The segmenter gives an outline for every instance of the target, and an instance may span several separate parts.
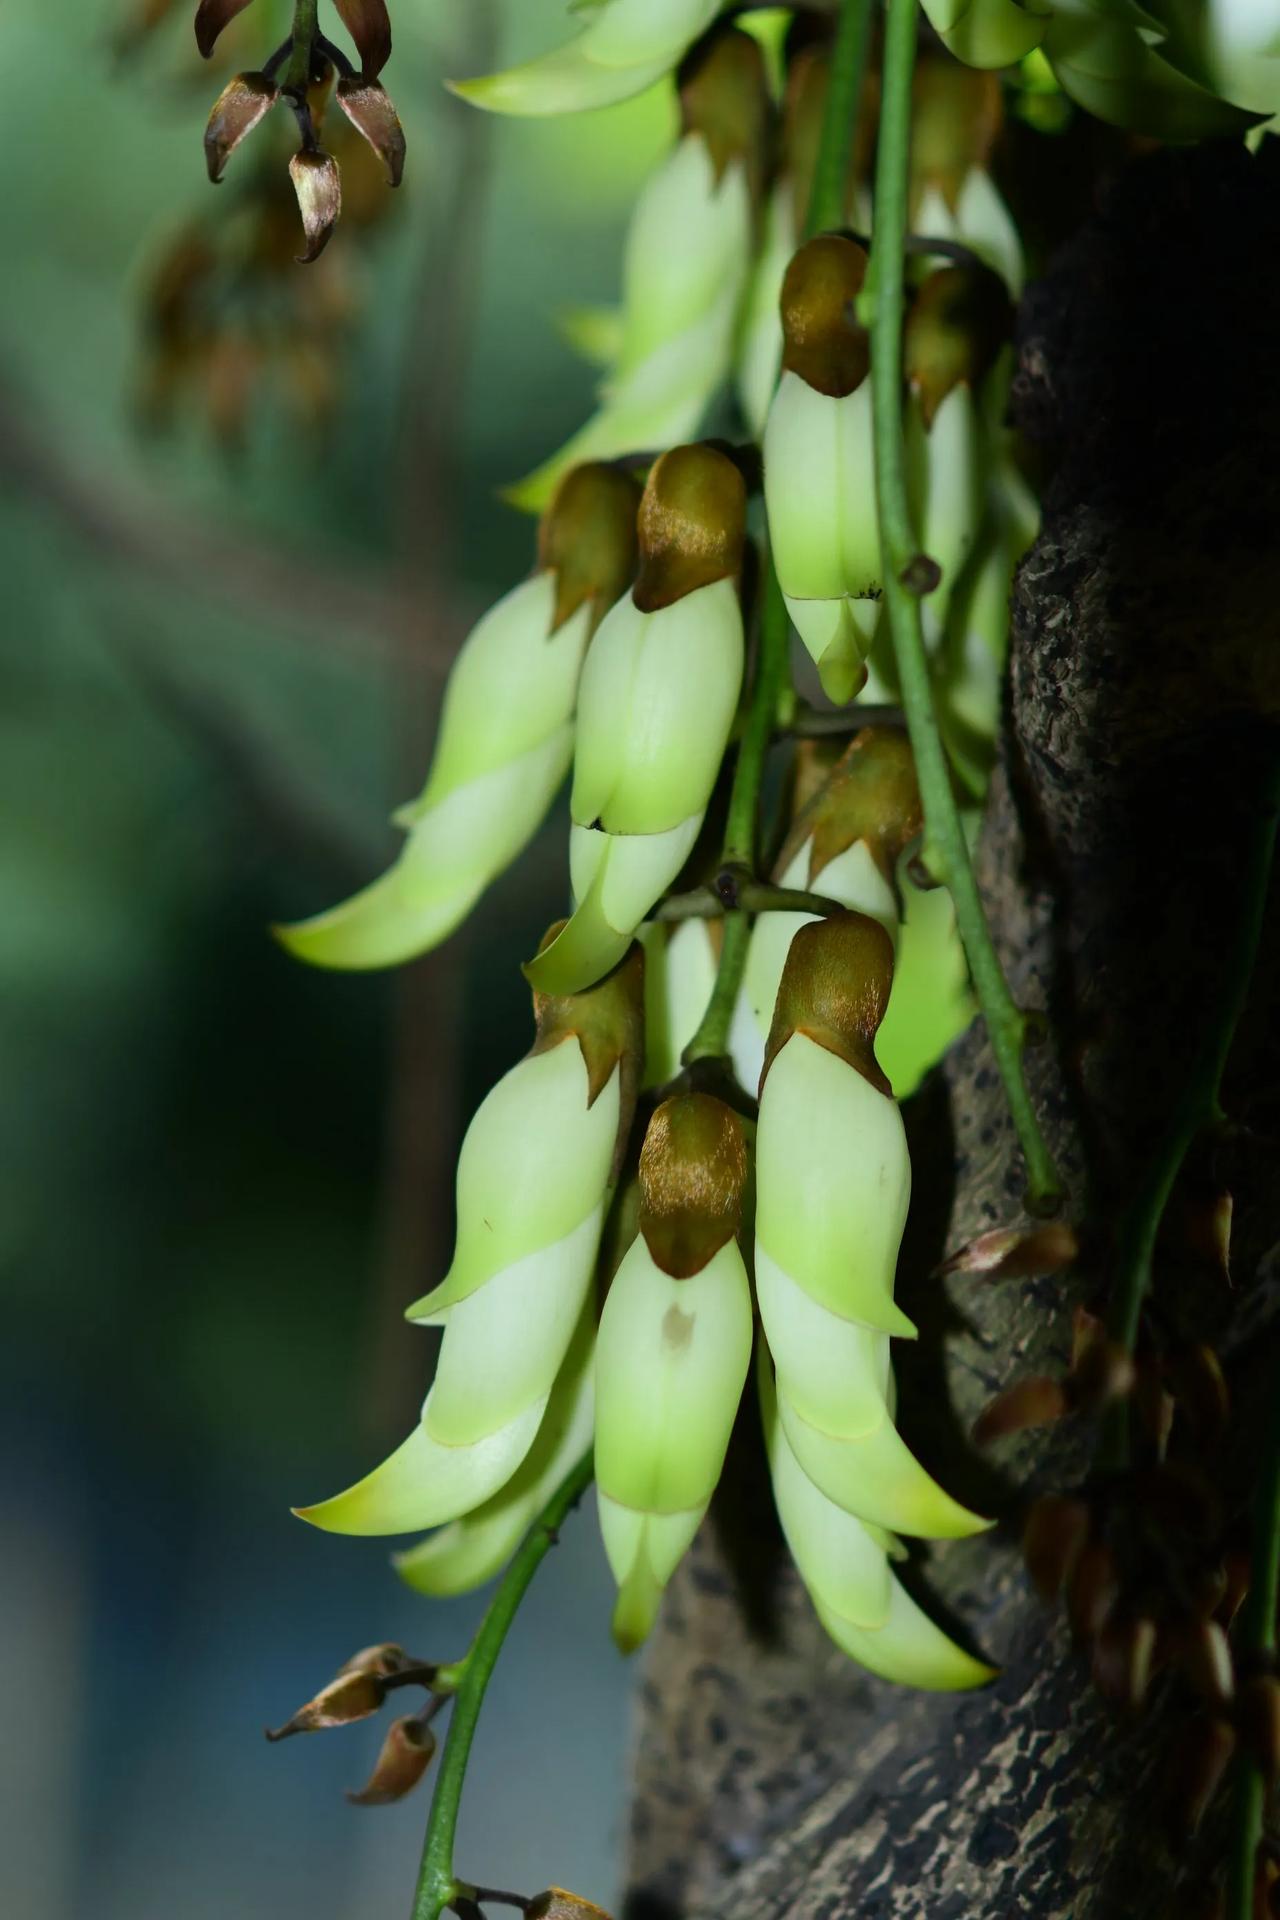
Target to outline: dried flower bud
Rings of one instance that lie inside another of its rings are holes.
[[[1123,1709],[1133,1711],[1140,1707],[1147,1693],[1152,1675],[1157,1635],[1154,1621],[1143,1615],[1127,1619],[1105,1621],[1094,1640],[1091,1668],[1095,1684],[1102,1695]]]
[[[309,263],[318,258],[327,244],[341,211],[341,182],[339,168],[333,157],[322,151],[302,150],[290,159],[289,170],[295,189],[305,237],[305,251],[297,257],[300,263]]]
[[[784,338],[782,368],[797,374],[809,387],[832,398],[843,398],[862,385],[870,366],[869,336],[856,317],[856,302],[865,278],[869,256],[859,244],[841,235],[824,234],[808,242],[795,253],[786,271],[781,296],[781,315]]]
[[[339,1668],[339,1674],[363,1673],[385,1678],[413,1669],[422,1668],[425,1664],[410,1655],[396,1643],[378,1643],[359,1650]]]
[[[641,1196],[639,1227],[655,1263],[674,1278],[685,1279],[700,1271],[739,1230],[749,1163],[741,1120],[718,1099],[703,1093],[685,1093],[670,1097],[657,1108],[646,1130],[639,1166]]]
[[[391,22],[387,13],[387,0],[332,0],[343,25],[356,43],[356,51],[360,56],[360,70],[366,80],[376,80],[391,56]]]
[[[1236,1707],[1236,1725],[1242,1748],[1271,1785],[1280,1777],[1280,1680],[1270,1674],[1256,1674],[1239,1689]]]
[[[436,1740],[432,1730],[416,1717],[398,1719],[391,1725],[369,1780],[361,1790],[347,1792],[346,1797],[352,1804],[369,1806],[390,1804],[406,1796],[421,1780],[436,1751]]]
[[[591,604],[594,627],[629,586],[635,574],[638,550],[637,519],[642,489],[627,473],[602,463],[588,462],[571,468],[560,483],[539,524],[537,565],[556,574],[554,633],[585,603]]]
[[[264,73],[246,72],[234,76],[215,102],[210,114],[204,137],[204,147],[209,178],[214,183],[221,182],[228,158],[238,145],[262,120],[278,98],[278,88]]]
[[[985,265],[972,265],[940,267],[928,276],[917,293],[906,321],[904,337],[904,372],[909,387],[918,399],[924,427],[929,429],[945,396],[960,385],[976,388],[990,369],[999,351],[1012,335],[1012,308],[1003,278]]]
[[[250,4],[250,0],[199,0],[194,23],[195,36],[198,48],[203,57],[209,58],[220,35],[226,25]]]
[[[574,1894],[559,1888],[551,1888],[535,1896],[526,1907],[526,1920],[611,1920],[606,1911]]]
[[[389,186],[398,187],[403,177],[406,149],[404,131],[393,103],[379,82],[362,76],[349,75],[339,78],[336,89],[337,102],[342,112],[383,162]]]
[[[1071,1401],[1063,1383],[1049,1376],[1033,1375],[1011,1383],[991,1400],[973,1424],[972,1436],[976,1445],[982,1447],[1010,1434],[1032,1428],[1054,1424],[1070,1411]]]
[[[1027,1278],[1056,1273],[1072,1265],[1078,1255],[1078,1242],[1073,1228],[1065,1222],[1054,1221],[1029,1229],[1015,1228],[993,1229],[981,1235],[944,1261],[937,1271],[940,1276],[955,1273],[982,1273],[993,1279]]]
[[[1188,1731],[1176,1748],[1170,1773],[1167,1808],[1167,1835],[1174,1850],[1179,1850],[1198,1828],[1219,1787],[1236,1747],[1236,1734],[1226,1720],[1215,1718]]]
[[[733,462],[708,444],[680,445],[661,456],[651,469],[640,503],[637,526],[640,566],[632,596],[635,606],[644,613],[653,613],[718,580],[734,578],[740,572],[745,538],[746,493],[743,479]]]
[[[878,1091],[888,1094],[890,1087],[874,1056],[874,1038],[884,1016],[893,976],[894,950],[892,938],[878,922],[863,914],[846,912],[809,923],[799,929],[792,940],[777,997],[760,1084],[762,1090],[772,1062],[793,1033],[800,1032],[859,1071]]]
[[[1081,1549],[1067,1583],[1067,1614],[1073,1636],[1080,1643],[1088,1642],[1101,1630],[1119,1595],[1119,1581],[1114,1554],[1102,1541],[1088,1541]]]
[[[378,1712],[385,1698],[385,1689],[382,1679],[374,1672],[353,1670],[342,1672],[280,1727],[267,1733],[268,1740],[274,1742],[296,1734],[327,1730],[362,1720]]]
[[[1085,1501],[1076,1497],[1049,1494],[1038,1497],[1029,1511],[1023,1531],[1022,1550],[1028,1572],[1038,1592],[1046,1600],[1055,1600],[1069,1578],[1088,1539],[1091,1523],[1090,1509]]]
[[[728,25],[695,43],[677,74],[682,135],[698,134],[706,144],[717,183],[734,161],[743,165],[753,198],[758,199],[763,189],[772,113],[763,52],[756,38]]]

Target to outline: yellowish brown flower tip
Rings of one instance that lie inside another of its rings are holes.
[[[776,876],[785,872],[806,840],[810,842],[808,885],[814,889],[824,868],[857,842],[864,842],[884,877],[892,884],[900,854],[921,829],[923,817],[913,755],[905,731],[886,726],[863,728],[846,747],[825,785],[793,826],[779,858]]]
[[[526,1920],[611,1920],[611,1916],[603,1909],[572,1893],[560,1888],[550,1888],[535,1896],[526,1907]]]
[[[383,162],[388,184],[394,188],[400,184],[403,176],[406,153],[405,134],[394,105],[379,82],[357,75],[342,76],[337,82],[336,96],[340,109]]]
[[[747,1148],[741,1121],[725,1104],[707,1093],[680,1093],[663,1102],[650,1119],[641,1152],[639,1229],[656,1264],[675,1279],[686,1279],[701,1271],[740,1228],[748,1168]]]
[[[1004,280],[991,269],[976,263],[943,267],[928,275],[917,293],[906,322],[904,338],[904,372],[909,386],[918,398],[924,423],[928,429],[945,397],[960,384],[975,388],[989,371],[1002,345],[1011,337],[1013,312]]]
[[[792,940],[776,999],[760,1085],[762,1090],[774,1057],[797,1031],[844,1060],[883,1093],[890,1093],[889,1083],[875,1059],[874,1040],[887,1006],[894,968],[894,941],[878,921],[857,912],[845,912],[802,926]]]
[[[211,56],[218,38],[226,25],[250,4],[250,0],[200,0],[195,17],[194,28],[197,45],[201,55],[207,59]]]
[[[392,44],[391,27],[386,0],[334,0],[335,7],[354,43],[360,56],[362,75],[367,80],[375,80],[390,56]]]
[[[741,568],[746,526],[746,491],[742,475],[732,461],[708,444],[683,445],[663,454],[650,470],[641,500],[637,524],[640,565],[631,597],[642,612],[654,612],[722,579],[736,577]]]
[[[274,82],[261,72],[246,72],[234,76],[215,102],[210,114],[204,137],[204,148],[209,179],[215,184],[221,181],[229,157],[242,140],[259,124],[278,98],[278,90]]]
[[[782,364],[817,391],[834,398],[846,397],[860,386],[868,374],[870,362],[869,335],[856,317],[856,301],[864,282],[868,261],[867,253],[857,242],[838,234],[822,234],[802,246],[791,259],[785,276],[779,305],[784,339]]]
[[[638,548],[637,518],[641,497],[640,485],[630,474],[609,465],[591,462],[572,467],[562,480],[538,527],[538,567],[557,575],[553,634],[585,603],[591,603],[593,628],[632,582],[636,571]]]
[[[1119,1575],[1113,1551],[1103,1541],[1091,1540],[1085,1543],[1077,1557],[1066,1586],[1066,1608],[1071,1631],[1078,1643],[1087,1643],[1099,1632],[1115,1606],[1120,1590]]]
[[[431,1729],[416,1717],[405,1717],[392,1722],[370,1778],[361,1790],[347,1792],[346,1797],[351,1804],[366,1806],[391,1804],[405,1797],[422,1779],[436,1751],[436,1739]]]
[[[735,27],[726,26],[703,38],[688,54],[677,75],[682,134],[698,134],[706,143],[717,183],[734,161],[742,164],[754,200],[762,194],[770,142],[772,111],[765,61],[758,40]]]
[[[587,1069],[590,1107],[608,1082],[615,1067],[620,1067],[621,1097],[620,1139],[626,1140],[644,1053],[644,952],[638,942],[633,942],[623,959],[596,984],[575,994],[559,995],[534,989],[533,1004],[537,1033],[531,1053],[544,1053],[571,1037],[578,1040]],[[559,920],[549,928],[538,948],[544,952],[568,923]]]
[[[1003,121],[1002,89],[998,72],[968,67],[941,51],[923,51],[914,75],[911,162],[913,204],[929,185],[940,191],[953,214],[966,175],[973,167],[986,168]]]
[[[325,152],[302,150],[290,159],[289,169],[296,193],[304,231],[305,249],[297,258],[300,263],[309,263],[318,258],[327,244],[341,212],[341,183],[338,164]]]

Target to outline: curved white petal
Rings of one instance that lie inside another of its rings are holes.
[[[908,1448],[888,1415],[870,1434],[844,1440],[807,1423],[791,1404],[784,1385],[780,1382],[777,1390],[779,1417],[788,1442],[803,1472],[827,1498],[859,1519],[897,1532],[939,1538],[965,1537],[986,1530],[991,1523],[963,1508],[932,1479]]]

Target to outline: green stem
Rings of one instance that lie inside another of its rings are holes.
[[[318,20],[318,0],[295,0],[291,38],[292,48],[282,84],[284,90],[304,96],[310,82],[312,55]]]
[[[869,271],[859,308],[869,312],[876,481],[885,595],[901,692],[925,812],[927,864],[951,892],[977,1000],[984,1016],[1027,1168],[1027,1206],[1036,1213],[1050,1212],[1062,1201],[1063,1188],[1033,1108],[1022,1069],[1027,1022],[1013,1001],[992,941],[977,888],[936,717],[924,642],[920,595],[937,584],[937,568],[922,554],[912,522],[906,479],[902,407],[902,353],[912,88],[917,36],[917,0],[888,0],[875,185],[875,223]]]
[[[537,1568],[556,1539],[558,1530],[591,1482],[594,1458],[588,1451],[554,1493],[512,1559],[464,1661],[460,1663],[452,1713],[432,1800],[411,1920],[437,1920],[461,1890],[454,1876],[453,1854],[460,1801],[472,1744],[485,1693],[505,1638]]]
[[[869,42],[870,0],[842,0],[829,68],[829,80],[803,235],[805,239],[844,225],[850,165]]]
[[[731,788],[721,864],[754,875],[759,796],[778,698],[788,671],[788,623],[785,604],[770,557],[766,566],[756,676]],[[725,914],[720,960],[713,991],[699,1028],[683,1053],[683,1063],[727,1055],[729,1030],[749,946],[750,918],[745,908]]]
[[[1176,1179],[1189,1150],[1203,1129],[1221,1119],[1220,1086],[1253,973],[1264,916],[1275,845],[1280,788],[1280,756],[1271,763],[1243,855],[1242,903],[1219,991],[1215,997],[1199,1049],[1158,1148],[1121,1223],[1107,1322],[1108,1337],[1130,1354],[1136,1346],[1142,1305],[1149,1288],[1157,1234]],[[1119,1470],[1128,1459],[1128,1404],[1122,1399],[1112,1404],[1104,1424],[1098,1462],[1104,1469]]]
[[[1280,1394],[1273,1397],[1270,1426],[1255,1500],[1250,1587],[1242,1611],[1239,1641],[1244,1670],[1261,1666],[1276,1648],[1276,1615],[1280,1597]],[[1262,1836],[1266,1802],[1266,1786],[1258,1767],[1242,1753],[1237,1763],[1232,1814],[1225,1920],[1250,1920],[1254,1910],[1254,1881],[1257,1849]]]

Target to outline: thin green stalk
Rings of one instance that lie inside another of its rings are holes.
[[[1201,1132],[1221,1118],[1221,1081],[1252,978],[1263,923],[1274,854],[1280,798],[1280,756],[1270,766],[1243,855],[1242,910],[1238,917],[1219,992],[1206,1012],[1206,1024],[1199,1049],[1162,1140],[1121,1223],[1107,1322],[1108,1337],[1128,1353],[1134,1352],[1143,1302],[1149,1289],[1157,1234],[1176,1179],[1188,1152]],[[1128,1404],[1121,1399],[1112,1406],[1104,1423],[1098,1464],[1115,1471],[1128,1459]]]
[[[455,1879],[453,1856],[459,1807],[470,1752],[487,1686],[508,1631],[535,1572],[557,1537],[557,1531],[591,1482],[594,1456],[588,1451],[554,1493],[515,1554],[488,1609],[466,1657],[459,1665],[452,1713],[433,1794],[411,1920],[437,1920],[462,1890]]]
[[[1027,1206],[1035,1212],[1051,1211],[1062,1201],[1063,1188],[1033,1108],[1022,1069],[1027,1023],[1011,997],[984,915],[940,737],[924,643],[920,596],[937,583],[937,568],[923,555],[913,526],[906,482],[902,403],[902,328],[904,308],[912,86],[917,37],[917,0],[888,0],[875,190],[875,222],[867,284],[859,307],[869,313],[876,480],[885,595],[902,697],[925,812],[927,865],[951,892],[976,996],[985,1019],[1027,1168]]]
[[[1276,1650],[1276,1611],[1280,1600],[1280,1394],[1273,1397],[1270,1426],[1255,1499],[1250,1587],[1242,1611],[1238,1645],[1245,1669],[1262,1665]],[[1237,1761],[1232,1817],[1225,1920],[1251,1920],[1254,1910],[1255,1855],[1262,1836],[1266,1802],[1266,1786],[1258,1767],[1243,1753]]]
[[[829,68],[829,80],[804,229],[804,239],[842,226],[846,216],[846,194],[870,34],[870,0],[842,0]]]
[[[282,84],[284,90],[305,96],[310,79],[313,46],[317,30],[318,0],[295,0],[292,34],[292,48]]]

